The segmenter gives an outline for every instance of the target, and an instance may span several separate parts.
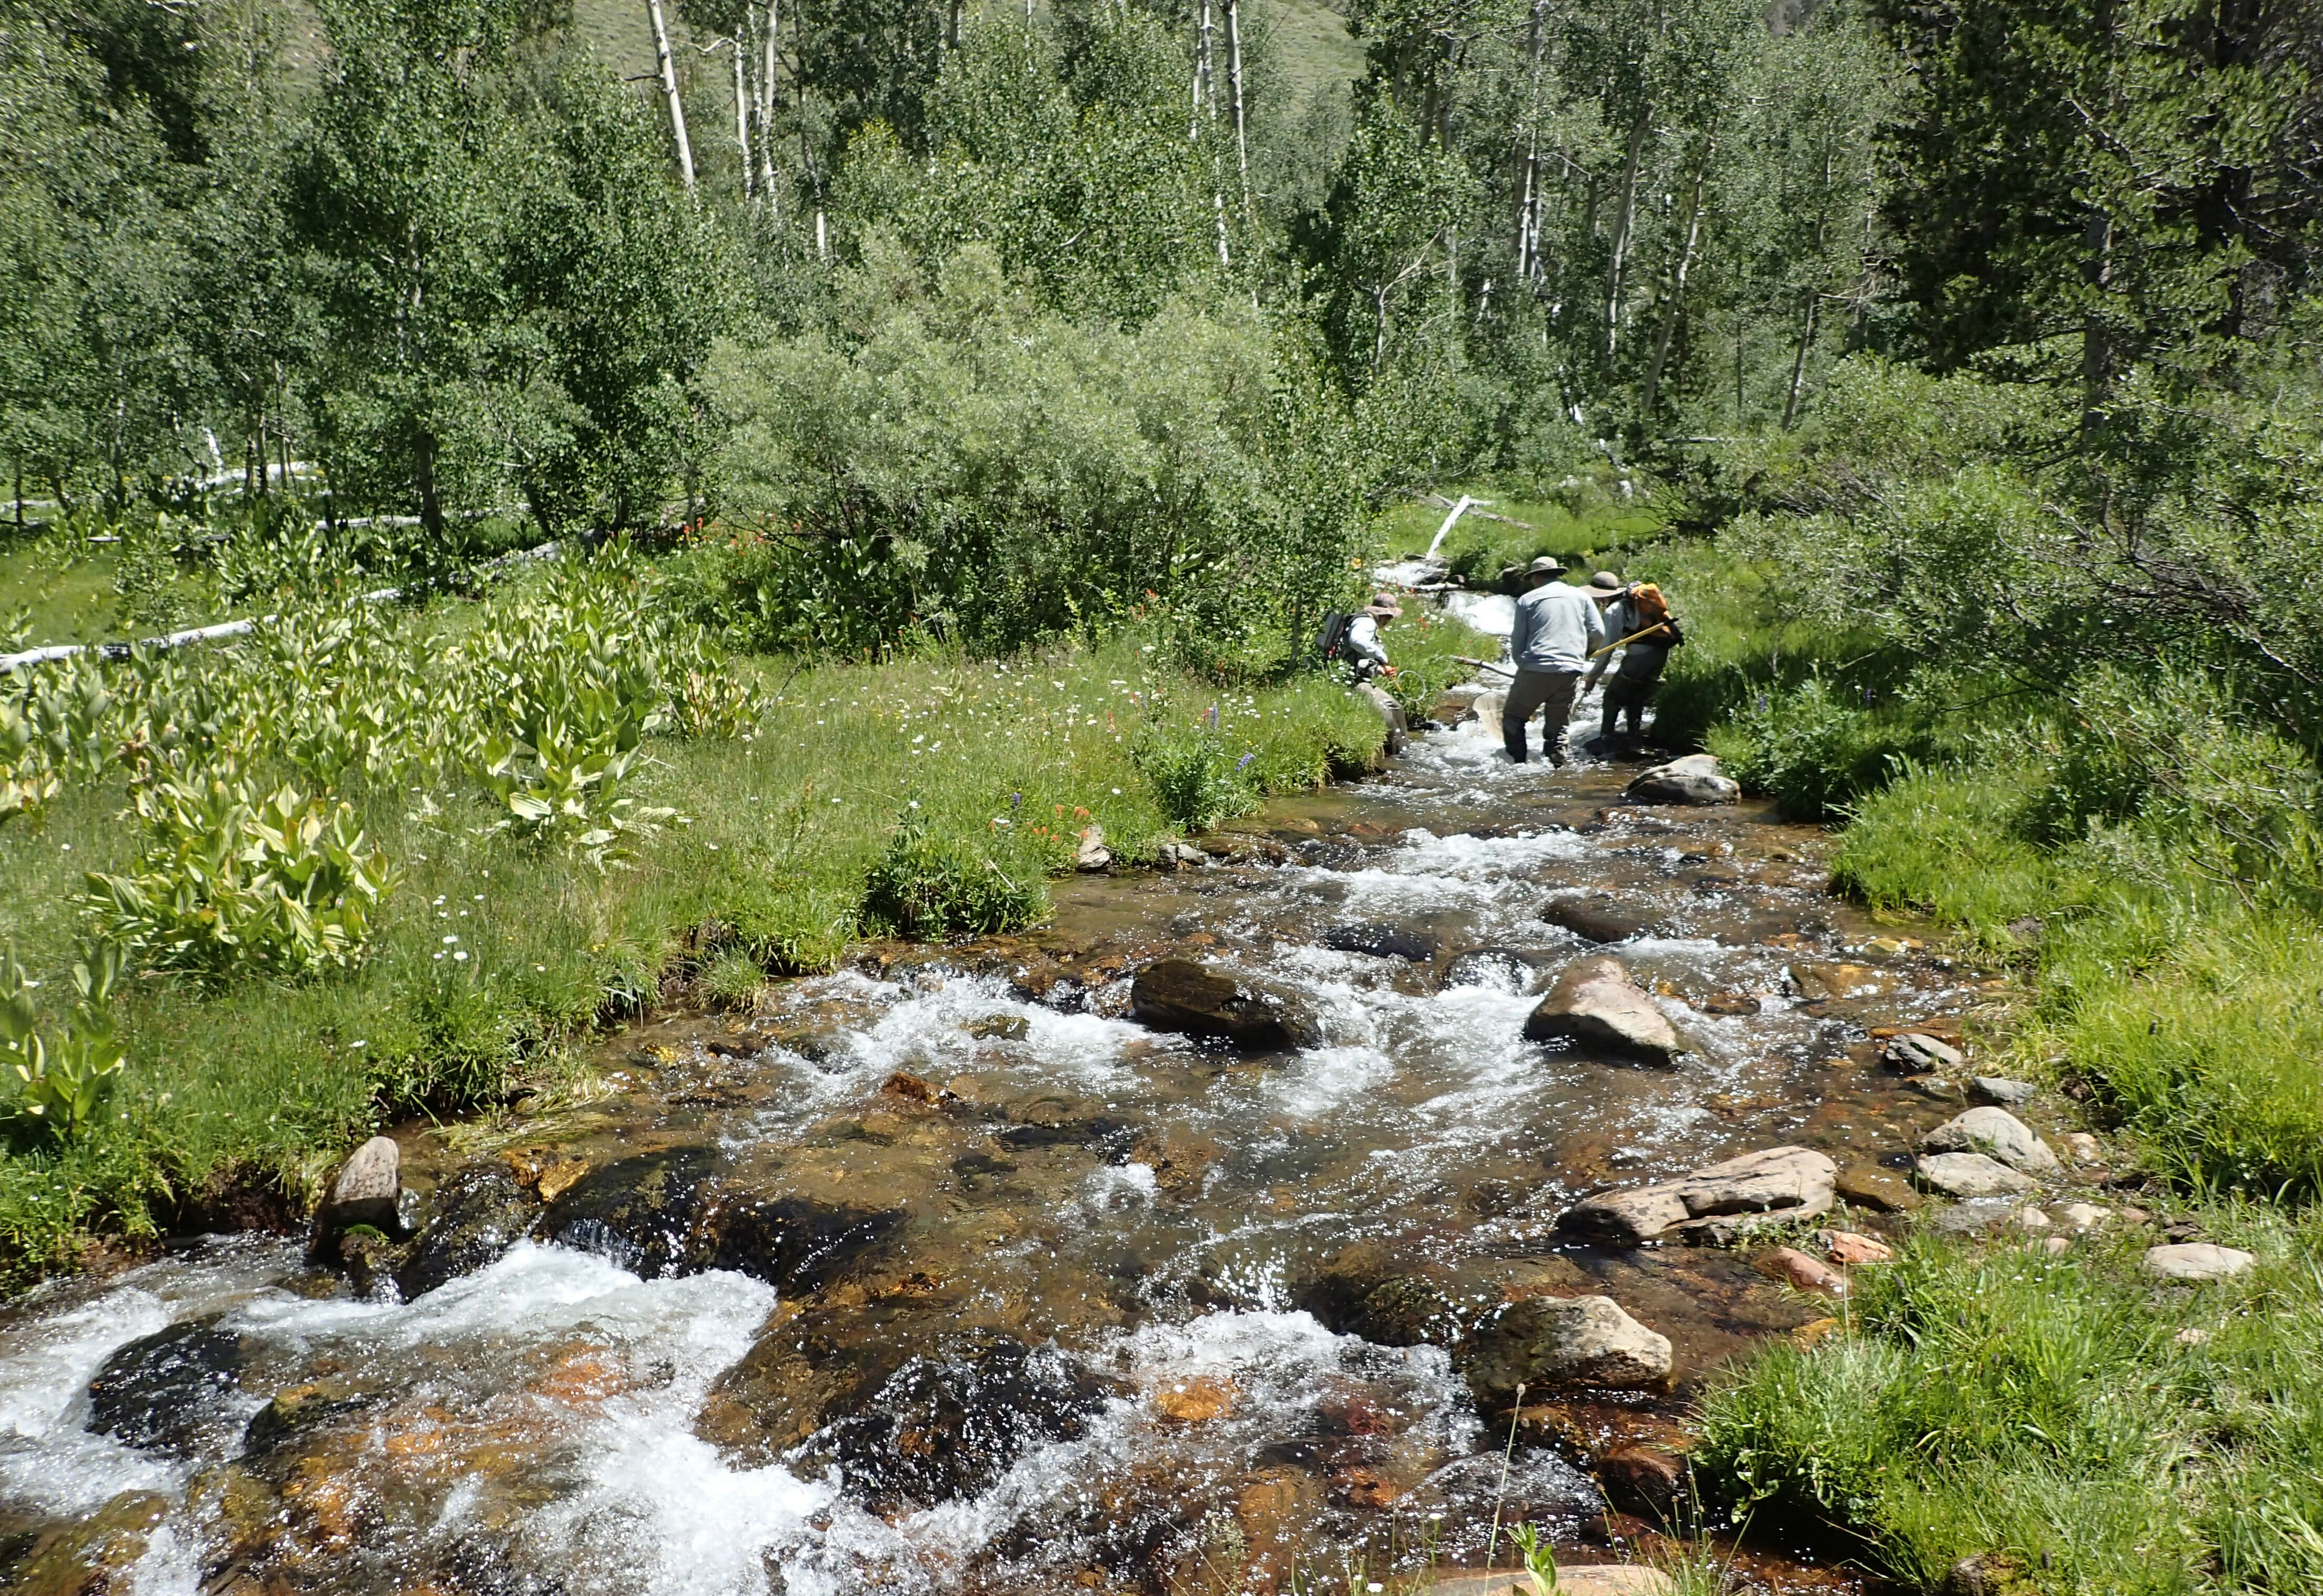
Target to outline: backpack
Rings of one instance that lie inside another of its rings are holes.
[[[1347,630],[1354,618],[1350,613],[1334,610],[1326,614],[1317,639],[1317,648],[1320,656],[1327,661],[1337,658],[1344,645]]]

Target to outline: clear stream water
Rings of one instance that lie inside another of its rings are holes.
[[[1599,1422],[1666,1426],[1717,1361],[1814,1316],[1726,1252],[1683,1247],[1611,1254],[1566,1243],[1552,1222],[1576,1195],[1786,1141],[1877,1160],[1937,1112],[1869,1065],[1865,1027],[1975,1002],[1972,979],[1904,947],[1823,894],[1817,834],[1752,810],[1642,811],[1619,802],[1630,766],[1510,766],[1486,727],[1426,735],[1389,775],[1253,816],[1210,868],[1062,883],[1053,927],[969,949],[882,949],[841,974],[783,984],[758,1014],[675,1014],[603,1044],[597,1092],[489,1124],[400,1133],[418,1213],[476,1166],[601,1171],[671,1157],[718,1179],[902,1216],[877,1247],[791,1291],[730,1268],[667,1273],[652,1244],[557,1220],[409,1302],[386,1285],[363,1298],[280,1238],[207,1237],[107,1279],[56,1283],[0,1314],[0,1547],[26,1587],[91,1566],[115,1591],[760,1592],[1271,1590],[1308,1571],[1480,1563],[1494,1514],[1538,1522],[1583,1561],[1625,1555],[1575,1448],[1529,1426],[1508,1462],[1444,1351],[1337,1335],[1299,1307],[1302,1280],[1352,1243],[1428,1261],[1515,1260],[1613,1297],[1676,1343],[1682,1380],[1669,1398],[1595,1409]],[[801,1436],[872,1390],[817,1409],[835,1369],[885,1369],[968,1335],[1010,1337],[1041,1390],[1071,1390],[1070,1422],[1024,1428],[1005,1380],[982,1364],[995,1431],[896,1428],[881,1445],[936,1468],[981,1445],[986,1463],[953,1490],[865,1488],[862,1457]],[[1556,966],[1598,947],[1542,917],[1560,901],[1594,896],[1648,922],[1611,949],[1654,990],[1696,1050],[1675,1070],[1609,1063],[1522,1041],[1522,1021]],[[1321,1022],[1320,1046],[1250,1059],[1147,1030],[1129,1017],[1130,973],[1162,953],[1223,961],[1304,995]],[[160,1403],[124,1420],[89,1391],[108,1360],[172,1326],[193,1338]],[[252,1442],[252,1420],[287,1388],[319,1392],[326,1417],[269,1445]],[[1843,1577],[1770,1554],[1747,1562],[1749,1579],[1774,1588],[1832,1588]],[[1418,958],[1333,949],[1349,924],[1393,926]],[[899,1071],[950,1095],[932,1107],[887,1086]]]

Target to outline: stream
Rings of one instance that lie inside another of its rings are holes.
[[[465,1125],[400,1127],[407,1242],[363,1256],[367,1292],[281,1237],[207,1236],[106,1278],[57,1281],[0,1312],[0,1569],[31,1591],[472,1593],[1207,1592],[1353,1587],[1425,1566],[1479,1568],[1522,1520],[1580,1564],[1639,1556],[1652,1526],[1602,1493],[1593,1459],[1632,1442],[1679,1448],[1689,1400],[1718,1362],[1825,1312],[1752,1270],[1749,1248],[1586,1245],[1555,1226],[1575,1199],[1776,1144],[1821,1149],[1842,1165],[1899,1166],[1915,1132],[1948,1114],[1874,1059],[1871,1028],[1964,1014],[1988,986],[1828,894],[1820,830],[1781,823],[1762,805],[1654,809],[1622,802],[1637,762],[1510,766],[1491,726],[1428,732],[1383,775],[1266,809],[1205,839],[1206,867],[1060,881],[1051,926],[954,948],[872,945],[839,974],[778,983],[753,1012],[673,1012],[595,1044],[584,1088]],[[1415,1274],[1499,1293],[1604,1294],[1672,1342],[1677,1371],[1666,1390],[1569,1393],[1516,1415],[1482,1412],[1443,1335],[1354,1335],[1317,1281]],[[1522,1040],[1526,1017],[1560,966],[1612,951],[1684,1032],[1692,1051],[1667,1069]],[[1299,1044],[1245,1052],[1140,1023],[1130,1010],[1135,972],[1165,956],[1242,971],[1303,1005]],[[1852,1576],[1777,1545],[1731,1552],[1738,1589],[1851,1591]]]

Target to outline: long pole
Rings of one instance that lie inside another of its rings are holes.
[[[656,46],[658,70],[666,102],[684,186],[690,197],[695,194],[696,179],[683,106],[678,88],[661,0],[646,0]]]

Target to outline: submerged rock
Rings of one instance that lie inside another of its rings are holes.
[[[1318,1045],[1323,1041],[1318,1023],[1303,1000],[1255,981],[1185,959],[1163,959],[1138,972],[1132,986],[1132,1017],[1154,1030],[1223,1039],[1247,1051],[1281,1051]]]
[[[179,1456],[192,1451],[203,1429],[231,1418],[238,1406],[239,1379],[243,1359],[242,1336],[200,1320],[178,1323],[127,1344],[108,1357],[88,1386],[89,1429],[138,1448]]]
[[[2052,1151],[2025,1124],[2001,1107],[1987,1105],[1970,1109],[1933,1130],[1923,1140],[1923,1149],[1933,1153],[1981,1152],[2023,1172],[2035,1174],[2054,1172],[2060,1166]]]
[[[1665,1383],[1673,1369],[1673,1349],[1668,1339],[1635,1320],[1609,1297],[1535,1298],[1510,1304],[1478,1332],[1463,1370],[1481,1404],[1495,1408],[1510,1406],[1520,1383],[1533,1391],[1575,1385],[1616,1389],[1652,1388]]]
[[[1600,894],[1556,898],[1542,909],[1540,918],[1591,941],[1604,943],[1621,942],[1657,928],[1661,917],[1652,908]]]
[[[928,1507],[988,1489],[1027,1449],[1047,1443],[1078,1438],[1111,1391],[1110,1385],[1051,1347],[1034,1348],[1005,1335],[985,1333],[966,1337],[938,1354],[909,1358],[860,1410],[828,1425],[818,1446],[840,1465],[847,1491],[880,1510]]]
[[[1924,1206],[1924,1199],[1912,1189],[1904,1177],[1874,1164],[1860,1162],[1847,1166],[1834,1179],[1835,1195],[1851,1206],[1880,1213],[1906,1213]]]
[[[1570,1040],[1577,1045],[1664,1067],[1674,1066],[1685,1047],[1680,1034],[1617,959],[1597,958],[1580,961],[1564,970],[1526,1022],[1523,1035],[1529,1041]]]
[[[1887,1038],[1881,1052],[1888,1067],[1906,1076],[1960,1070],[1966,1063],[1965,1054],[1951,1044],[1927,1033],[1907,1032]]]
[[[1624,798],[1634,803],[1697,805],[1714,805],[1738,802],[1741,793],[1739,784],[1723,775],[1716,756],[1695,753],[1649,769],[1638,775],[1626,789]]]
[[[1807,1148],[1786,1146],[1763,1150],[1698,1169],[1679,1179],[1593,1196],[1566,1212],[1557,1222],[1561,1229],[1615,1244],[1633,1246],[1666,1235],[1725,1243],[1738,1238],[1754,1225],[1812,1216],[1828,1211],[1834,1200],[1834,1164],[1826,1155]]]
[[[1491,986],[1522,994],[1533,984],[1538,956],[1521,949],[1482,946],[1463,950],[1448,959],[1444,968],[1441,983],[1447,987],[1467,986]]]
[[[1386,923],[1363,923],[1329,927],[1320,939],[1324,947],[1338,951],[1424,961],[1433,959],[1437,947],[1436,939],[1415,930]]]

